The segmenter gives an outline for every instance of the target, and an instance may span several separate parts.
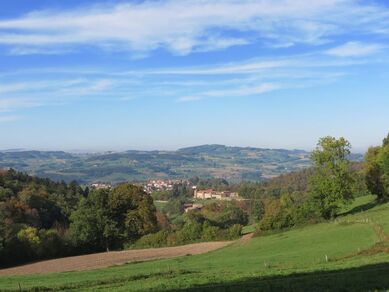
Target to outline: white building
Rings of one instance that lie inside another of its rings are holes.
[[[211,189],[201,190],[194,189],[194,198],[197,199],[209,199],[226,200],[230,200],[234,199],[239,200],[240,198],[238,194],[238,193],[226,191],[215,191]]]

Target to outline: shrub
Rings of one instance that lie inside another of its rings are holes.
[[[203,225],[202,235],[201,239],[205,241],[212,241],[220,239],[220,234],[221,236],[220,230],[218,227],[210,225],[207,221]]]
[[[146,235],[140,238],[133,246],[133,247],[152,248],[166,246],[169,233],[166,231],[159,231],[159,232],[151,234]]]
[[[61,238],[61,237],[56,230],[42,230],[39,232],[39,236],[41,240],[41,244],[39,245],[38,252],[39,257],[46,258],[51,258],[61,256],[63,256],[67,254],[67,250],[65,245],[64,238]]]
[[[197,222],[189,221],[183,226],[183,228],[176,232],[177,240],[178,243],[185,243],[192,242],[196,241],[201,238],[202,232],[202,225]]]
[[[216,225],[221,228],[227,228],[235,224],[247,225],[248,221],[248,217],[247,213],[237,206],[235,202],[215,202],[204,207],[201,212],[205,219],[209,221],[214,225]]]
[[[227,239],[236,239],[240,237],[242,233],[242,230],[243,226],[239,224],[236,224],[232,226],[228,229],[228,234],[229,238]]]

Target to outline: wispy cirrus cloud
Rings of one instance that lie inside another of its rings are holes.
[[[103,79],[88,78],[88,76],[78,79],[53,79],[49,76],[45,76],[46,80],[40,79],[39,81],[19,82],[0,82],[0,112],[14,112],[23,109],[40,107],[50,105],[55,105],[73,102],[80,99],[93,96],[94,97],[102,94],[108,96],[113,93],[111,89],[113,85],[114,81]]]
[[[140,3],[92,6],[70,9],[63,11],[36,11],[17,18],[0,20],[0,44],[9,46],[14,54],[31,54],[44,52],[43,47],[50,53],[64,53],[68,49],[75,50],[80,46],[88,45],[110,50],[120,50],[146,53],[158,48],[164,48],[176,54],[184,55],[194,52],[213,51],[235,46],[256,43],[263,46],[288,47],[298,44],[322,44],[331,41],[333,37],[350,32],[383,34],[389,25],[389,9],[372,2],[363,2],[355,0],[321,0],[311,1],[308,6],[306,0],[263,0],[259,1],[247,0],[170,0],[168,1],[145,1]]]
[[[21,98],[22,99],[10,98],[0,98],[0,113],[5,112],[11,112],[19,109],[26,108],[36,107],[41,105],[38,101],[29,99],[25,99]]]
[[[330,49],[325,52],[326,54],[338,57],[357,57],[366,56],[377,53],[386,47],[380,44],[374,44],[358,42],[354,41],[355,42],[348,42],[340,46],[335,47]]]
[[[281,87],[280,85],[268,83],[257,85],[249,87],[248,86],[235,88],[236,89],[224,90],[219,90],[207,91],[199,93],[195,95],[185,96],[179,98],[178,101],[184,102],[195,101],[208,98],[234,97],[246,97],[251,96],[258,95],[278,89]]]
[[[13,47],[9,50],[8,55],[14,56],[35,55],[59,55],[68,54],[74,52],[74,50],[65,48],[53,48],[41,47],[37,47],[19,46],[21,47],[15,46],[17,47]]]
[[[11,122],[17,121],[23,119],[23,117],[21,116],[16,115],[12,115],[4,116],[0,115],[0,123]]]
[[[91,68],[83,67],[68,67],[40,68],[11,71],[6,72],[0,76],[0,111],[15,111],[22,108],[49,105],[60,105],[66,103],[75,102],[87,98],[91,101],[102,100],[109,102],[116,100],[123,101],[138,98],[164,98],[180,102],[219,98],[252,97],[284,89],[294,89],[310,87],[335,82],[345,77],[351,67],[361,66],[384,60],[373,55],[374,51],[371,47],[368,53],[351,56],[347,55],[341,58],[320,49],[309,53],[284,56],[255,58],[234,62],[224,62],[200,66],[155,67],[132,70],[98,67]],[[8,82],[8,80],[28,80],[24,82]]]

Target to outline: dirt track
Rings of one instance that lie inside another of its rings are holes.
[[[188,255],[193,255],[205,253],[228,245],[232,243],[231,241],[227,241],[223,242],[211,242],[191,244],[183,246],[174,247],[158,248],[136,250],[132,250],[113,252],[108,252],[79,256],[48,260],[0,270],[0,276],[11,275],[19,275],[43,273],[50,273],[88,270],[102,268],[138,261],[144,261],[167,258],[171,258]],[[241,242],[244,237],[240,240]]]

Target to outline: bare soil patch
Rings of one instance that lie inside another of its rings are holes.
[[[110,267],[111,266],[120,265],[132,262],[145,261],[159,259],[171,258],[189,255],[193,255],[205,253],[221,248],[233,243],[233,241],[224,241],[222,242],[212,242],[198,243],[181,246],[133,250],[100,253],[78,256],[56,259],[43,261],[0,270],[0,276],[20,275],[33,274],[53,273],[73,271],[79,271]]]

